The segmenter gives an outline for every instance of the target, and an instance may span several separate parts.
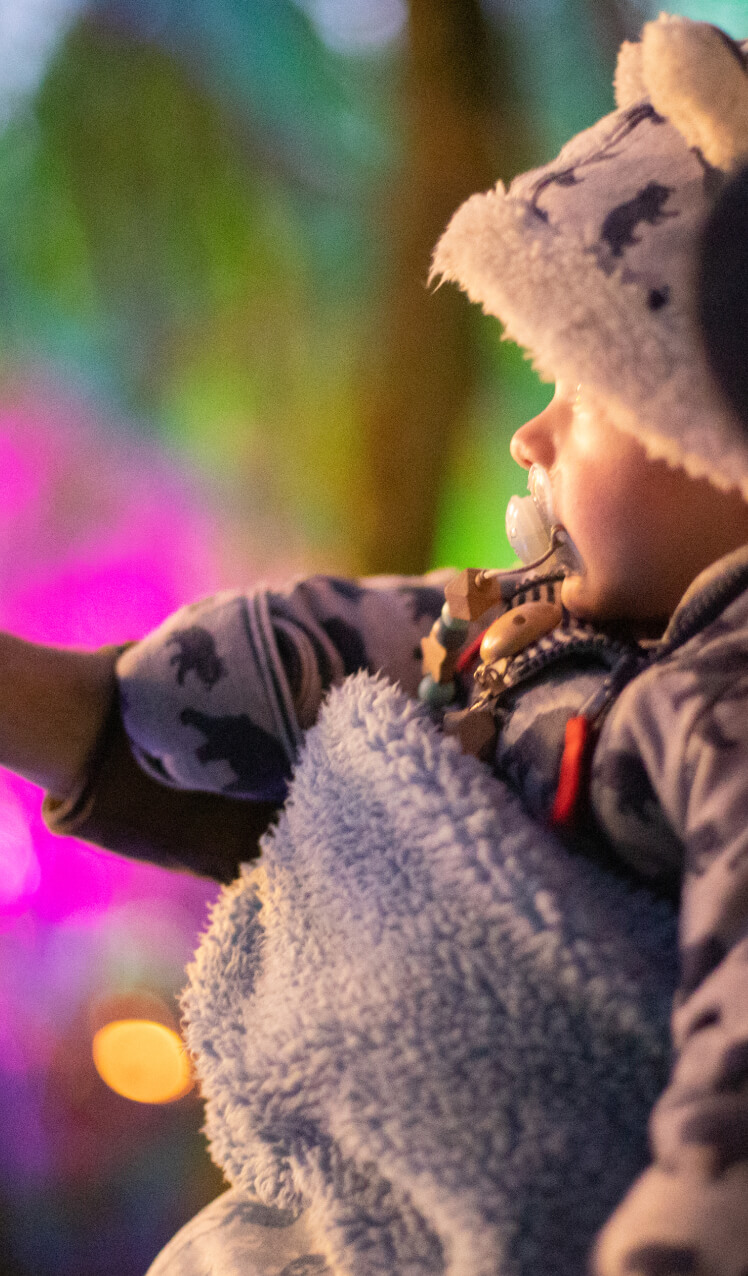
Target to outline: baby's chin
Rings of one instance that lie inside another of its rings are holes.
[[[581,620],[602,622],[605,618],[604,611],[596,601],[594,595],[594,591],[590,590],[588,577],[584,574],[571,574],[564,578],[561,585],[561,602],[567,611]]]
[[[639,615],[635,600],[628,601],[612,591],[597,587],[588,573],[565,576],[561,586],[561,602],[568,612],[581,621],[602,627],[620,629],[634,637],[657,637],[662,633],[668,622],[668,616]]]
[[[603,588],[586,572],[578,574],[571,574],[565,577],[561,586],[561,602],[569,613],[582,621],[599,625],[629,621],[635,621],[636,617],[626,614],[627,610],[621,599],[616,597],[612,590]]]

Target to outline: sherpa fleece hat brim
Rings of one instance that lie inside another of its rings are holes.
[[[471,298],[504,323],[505,335],[526,348],[542,378],[584,384],[589,396],[599,396],[616,425],[637,437],[652,456],[685,468],[693,477],[707,476],[721,488],[739,487],[748,500],[748,432],[721,397],[708,370],[697,329],[694,304],[695,258],[701,227],[725,178],[646,98],[615,111],[570,141],[553,163],[516,178],[507,191],[501,183],[487,193],[473,196],[456,213],[436,249],[431,276],[458,282]],[[718,31],[719,44],[734,66],[735,54]],[[677,19],[679,39],[683,22],[696,29],[706,26]]]

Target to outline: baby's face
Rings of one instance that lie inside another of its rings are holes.
[[[584,391],[557,382],[555,396],[545,410],[515,432],[510,453],[525,469],[536,461],[549,471],[556,515],[568,531],[585,564],[585,573],[567,577],[562,586],[562,601],[573,614],[592,621],[625,621],[656,630],[664,625],[692,580],[709,564],[748,541],[748,505],[737,492],[721,493],[709,481],[690,479],[684,471],[649,459],[640,443],[619,429],[599,411],[585,406]]]

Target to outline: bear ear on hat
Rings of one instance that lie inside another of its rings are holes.
[[[642,54],[642,45],[638,42],[624,41],[619,50],[614,79],[614,87],[615,101],[618,108],[624,109],[648,97],[648,90],[643,77]]]
[[[734,169],[748,154],[748,70],[739,45],[718,28],[709,24],[662,13],[658,19],[645,25],[639,43],[626,42],[621,46],[615,78],[616,103],[622,109],[644,98],[679,131],[688,145],[699,150],[708,163],[724,170]]]

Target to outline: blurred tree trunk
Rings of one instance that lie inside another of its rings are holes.
[[[465,297],[452,285],[433,293],[426,284],[433,247],[453,212],[470,193],[492,186],[498,174],[509,175],[517,148],[512,117],[519,114],[506,69],[500,65],[502,50],[494,30],[490,38],[477,0],[409,0],[409,42],[403,89],[403,167],[395,190],[374,230],[384,244],[384,266],[363,377],[364,499],[356,514],[359,541],[358,566],[364,571],[421,572],[428,566],[440,490],[456,427],[464,417],[476,379],[475,318]]]

